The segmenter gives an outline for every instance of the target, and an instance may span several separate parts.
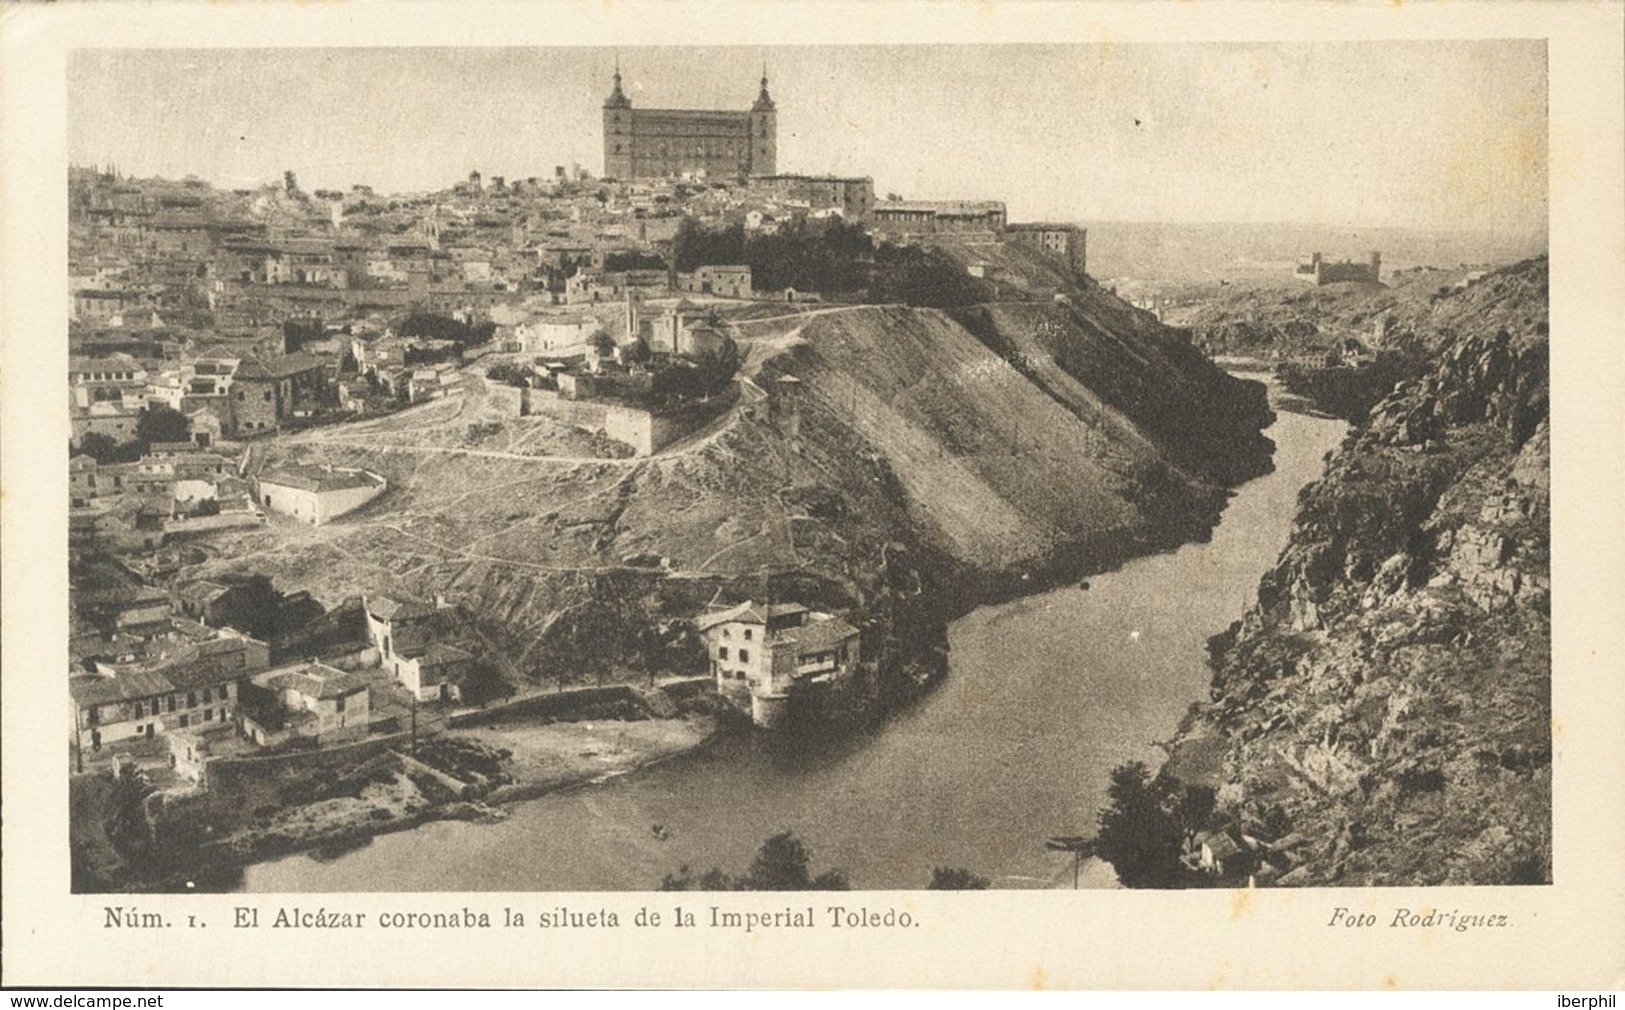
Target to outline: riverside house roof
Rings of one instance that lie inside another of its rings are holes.
[[[751,600],[729,609],[704,615],[695,620],[695,625],[699,630],[704,631],[721,624],[735,621],[756,624],[766,624],[770,618],[774,619],[807,613],[809,608],[796,604],[758,604]]]
[[[833,617],[823,620],[815,620],[799,626],[775,632],[774,641],[793,643],[799,658],[831,651],[841,643],[858,635],[858,630],[841,618]]]

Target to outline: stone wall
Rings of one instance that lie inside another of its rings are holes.
[[[583,428],[605,432],[610,437],[632,446],[639,456],[649,456],[694,432],[738,401],[738,383],[708,401],[655,411],[601,401],[569,400],[550,390],[515,390],[511,393],[497,391],[502,388],[495,384],[488,386],[498,401],[519,416],[542,415]]]
[[[622,703],[636,705],[641,711],[647,708],[634,688],[624,685],[610,685],[602,687],[589,687],[554,693],[535,695],[505,704],[479,710],[455,713],[447,718],[447,725],[454,728],[484,725],[508,720],[549,718],[566,719],[588,708],[609,704]]]
[[[238,789],[245,779],[260,780],[264,775],[292,772],[313,772],[323,767],[347,765],[370,758],[393,748],[409,748],[411,741],[411,732],[372,737],[353,744],[325,747],[270,756],[239,758],[212,758],[206,764],[206,780],[212,792],[230,792]]]

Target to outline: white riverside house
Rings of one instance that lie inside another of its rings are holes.
[[[363,598],[369,642],[378,652],[380,665],[386,669],[421,702],[441,700],[458,701],[462,697],[458,681],[474,660],[473,655],[446,641],[458,633],[453,609],[440,602],[398,601],[388,597],[368,595]]]
[[[383,492],[388,484],[381,476],[364,470],[308,465],[283,465],[266,469],[256,479],[257,497],[267,510],[299,519],[313,525],[320,525],[362,506]]]
[[[755,724],[770,728],[782,720],[792,695],[843,680],[854,670],[860,657],[860,632],[842,618],[795,604],[759,604],[749,601],[738,606],[701,616],[695,622],[704,639],[718,691],[733,702],[749,709]]]

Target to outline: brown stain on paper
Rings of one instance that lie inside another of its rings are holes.
[[[1236,890],[1231,902],[1230,916],[1232,921],[1239,921],[1250,913],[1254,891],[1250,888]]]

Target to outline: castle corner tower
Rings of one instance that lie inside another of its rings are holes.
[[[623,91],[621,74],[617,60],[611,95],[605,100],[603,109],[604,160],[603,173],[606,178],[619,179],[631,178],[633,174],[633,122],[632,103]]]
[[[769,93],[766,67],[764,64],[759,94],[751,109],[751,151],[749,174],[753,176],[770,176],[776,174],[776,106]]]

